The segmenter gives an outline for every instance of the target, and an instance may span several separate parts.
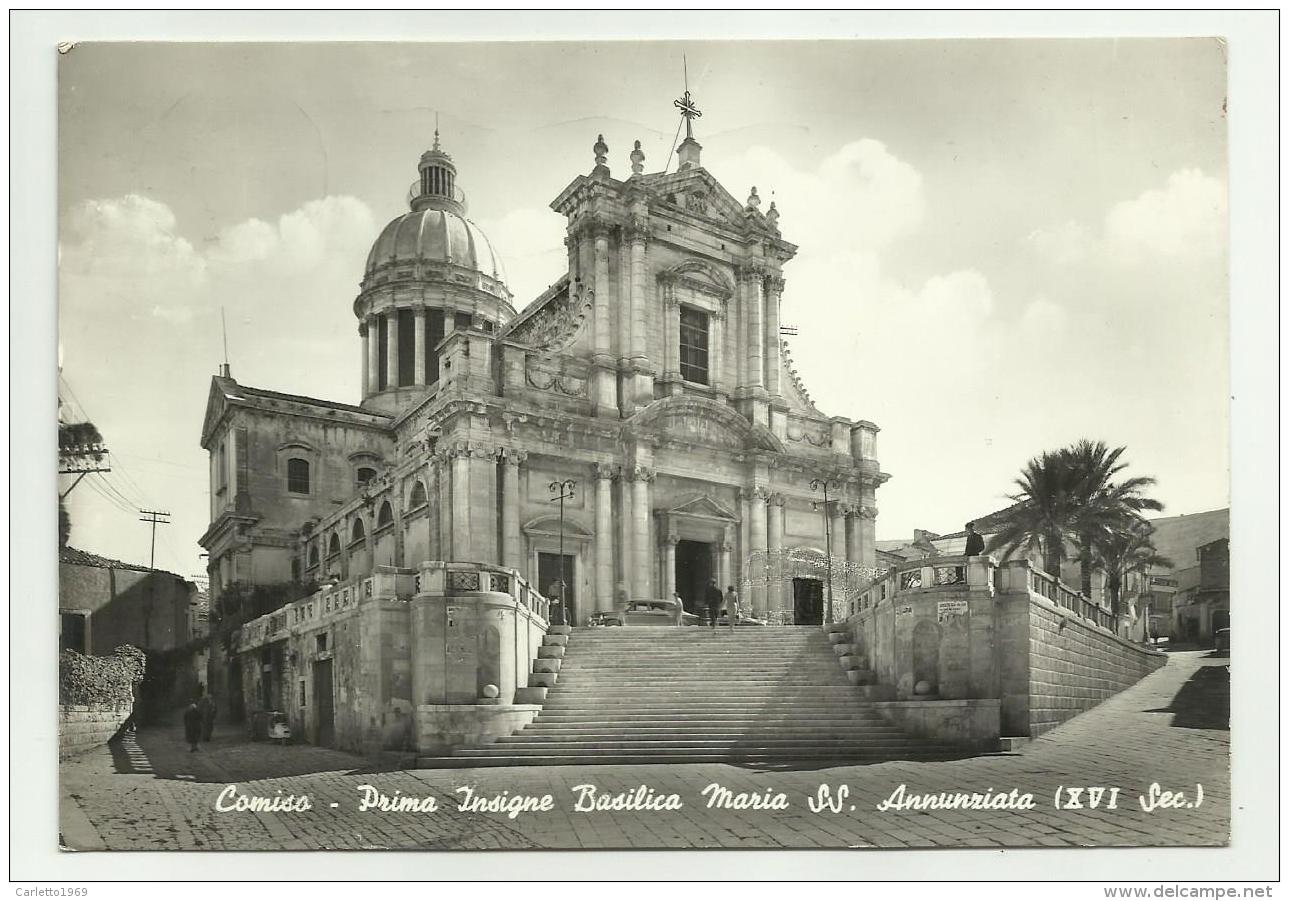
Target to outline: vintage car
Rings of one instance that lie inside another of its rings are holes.
[[[1230,627],[1224,627],[1216,630],[1214,634],[1214,651],[1230,653]]]

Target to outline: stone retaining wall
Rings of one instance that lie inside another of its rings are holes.
[[[1030,633],[1028,725],[1030,737],[1036,737],[1132,685],[1164,664],[1166,656],[1141,647],[1092,625],[1043,598],[1031,596],[1028,616]]]
[[[77,705],[68,705],[59,707],[59,755],[61,759],[80,754],[107,743],[121,728],[130,714],[130,707],[121,707]]]

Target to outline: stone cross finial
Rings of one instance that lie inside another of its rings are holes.
[[[632,175],[639,175],[643,173],[643,164],[645,159],[645,155],[642,150],[640,140],[634,141],[634,148],[630,155]]]

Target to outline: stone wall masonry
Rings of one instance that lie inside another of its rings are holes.
[[[1029,735],[1036,737],[1083,711],[1091,708],[1135,683],[1164,664],[1164,654],[1142,648],[1099,627],[1093,626],[1043,598],[1031,596],[1028,614],[1029,637],[1028,714]]]
[[[64,705],[59,707],[59,758],[63,759],[80,754],[107,743],[121,728],[130,715],[129,706]]]

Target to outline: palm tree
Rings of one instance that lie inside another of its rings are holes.
[[[1118,461],[1127,448],[1119,447],[1111,450],[1101,441],[1094,442],[1084,439],[1060,452],[1078,480],[1075,516],[1071,526],[1078,552],[1081,579],[1080,590],[1085,597],[1092,597],[1092,572],[1098,568],[1098,545],[1113,541],[1120,533],[1133,530],[1140,519],[1143,510],[1162,511],[1164,505],[1141,492],[1157,483],[1153,477],[1131,477],[1115,483],[1115,479],[1128,465]]]
[[[1121,593],[1124,578],[1129,574],[1135,572],[1143,573],[1152,568],[1172,568],[1174,564],[1172,560],[1160,554],[1153,542],[1154,526],[1138,518],[1130,527],[1115,532],[1106,539],[1098,543],[1095,549],[1097,566],[1106,572],[1112,612],[1117,623],[1120,615]]]
[[[999,549],[1006,555],[1011,555],[1023,547],[1027,553],[1041,556],[1043,568],[1051,574],[1059,576],[1061,563],[1066,557],[1066,543],[1077,512],[1076,505],[1080,484],[1080,478],[1069,465],[1064,451],[1046,452],[1028,462],[1016,482],[1020,492],[1009,497],[1016,503],[1005,514],[998,531],[990,537],[986,549],[989,554]]]
[[[1000,550],[1009,555],[1023,547],[1027,553],[1041,555],[1044,570],[1059,578],[1062,562],[1068,558],[1067,545],[1077,547],[1082,573],[1082,593],[1091,597],[1091,573],[1097,565],[1096,549],[1139,519],[1141,510],[1163,510],[1159,502],[1141,493],[1156,482],[1152,477],[1136,477],[1114,481],[1127,465],[1119,461],[1126,448],[1108,449],[1104,442],[1084,440],[1065,448],[1045,453],[1029,461],[1016,482],[1020,491],[1010,497],[1016,503],[1005,514],[999,528],[987,543],[987,552]]]

